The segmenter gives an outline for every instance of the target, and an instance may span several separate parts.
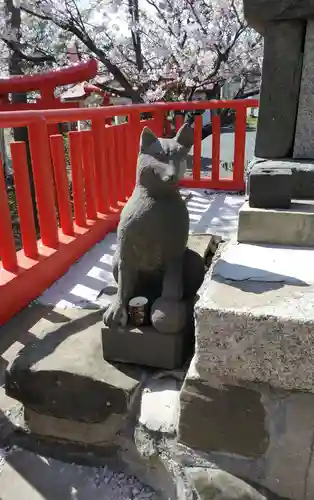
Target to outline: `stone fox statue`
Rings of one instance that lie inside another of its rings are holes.
[[[108,327],[126,326],[128,319],[127,309],[129,300],[138,295],[147,297],[152,307],[157,299],[162,299],[162,303],[175,304],[195,295],[204,278],[204,264],[199,262],[198,254],[186,249],[189,231],[189,216],[187,208],[178,190],[178,180],[184,175],[188,152],[193,143],[193,130],[185,123],[173,139],[157,138],[149,128],[144,127],[140,140],[140,149],[138,159],[136,184],[131,197],[123,209],[117,231],[117,249],[113,259],[113,274],[119,286],[115,300],[104,313],[103,320]]]

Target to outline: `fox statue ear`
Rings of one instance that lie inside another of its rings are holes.
[[[149,147],[150,146],[158,140],[154,133],[147,127],[144,127],[144,128],[141,134],[140,141],[140,152],[145,152]]]
[[[186,123],[179,129],[176,136],[175,137],[176,142],[182,146],[188,149],[189,149],[193,146],[194,142],[194,129],[191,127]]]

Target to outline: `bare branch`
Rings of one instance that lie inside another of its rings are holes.
[[[52,62],[56,62],[56,60],[54,56],[48,54],[38,55],[33,55],[27,54],[24,52],[22,50],[19,43],[11,40],[6,39],[5,37],[1,37],[1,40],[6,44],[8,48],[18,54],[21,59],[31,63],[40,65],[40,64]]]
[[[203,25],[195,9],[193,4],[193,0],[188,0],[188,3],[192,11],[193,15],[195,19],[199,25],[203,34],[206,35],[207,35],[207,31]]]
[[[64,21],[55,17],[51,17],[31,10],[27,7],[21,6],[22,10],[35,17],[53,22],[57,26],[73,34],[104,64],[107,69],[127,92],[130,97],[136,102],[142,101],[138,92],[134,90],[131,84],[121,70],[107,58],[106,53],[101,48],[97,47],[95,43],[86,32],[82,32],[82,30],[71,21],[73,20]]]

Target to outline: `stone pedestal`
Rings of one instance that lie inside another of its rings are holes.
[[[81,445],[114,448],[117,433],[126,425],[128,418],[132,416],[132,410],[138,389],[145,374],[141,368],[122,365],[116,365],[106,362],[103,357],[101,333],[101,311],[97,311],[77,320],[73,320],[48,334],[45,338],[23,348],[7,370],[5,384],[7,394],[23,403],[25,423],[24,430],[42,438]]]
[[[279,495],[294,500],[311,500],[314,496],[314,462],[312,450],[314,443],[314,249],[292,248],[247,245],[234,242],[223,247],[219,258],[214,264],[199,293],[200,298],[195,308],[196,336],[196,351],[182,389],[179,428],[179,438],[184,444],[207,453],[212,461],[231,473],[263,485]]]
[[[183,331],[174,334],[160,333],[151,326],[137,327],[128,326],[127,328],[119,330],[113,329],[106,327],[102,328],[102,345],[104,358],[109,361],[121,362],[147,366],[157,368],[172,369],[181,367],[192,352],[194,336],[194,329],[192,324],[191,327]]]

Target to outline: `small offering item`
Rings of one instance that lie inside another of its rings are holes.
[[[131,324],[135,326],[139,326],[144,324],[147,322],[148,310],[148,299],[145,297],[135,297],[129,301],[128,308],[129,319]]]

